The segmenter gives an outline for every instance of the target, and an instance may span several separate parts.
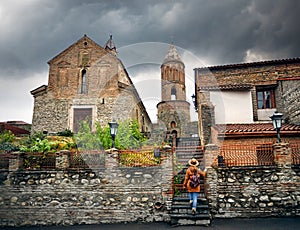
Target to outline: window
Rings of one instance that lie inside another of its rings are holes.
[[[172,87],[171,92],[171,100],[176,100],[176,88],[174,87]]]
[[[87,66],[89,63],[89,54],[87,53],[82,53],[81,60],[82,67],[83,66]]]
[[[258,109],[264,109],[275,108],[275,101],[274,90],[261,90],[257,91],[257,103]]]
[[[81,93],[84,94],[87,92],[86,81],[86,71],[84,68],[81,72]]]

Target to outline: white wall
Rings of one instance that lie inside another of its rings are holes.
[[[251,91],[211,91],[210,94],[210,99],[212,103],[215,107],[215,118],[216,124],[244,123],[253,123],[253,115],[252,111],[253,111],[251,95]]]

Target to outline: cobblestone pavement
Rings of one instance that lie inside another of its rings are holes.
[[[86,225],[74,226],[57,226],[25,227],[15,227],[17,228],[10,227],[0,228],[0,229],[11,230],[9,229],[26,230],[99,230],[123,230],[127,229],[134,230],[162,230],[166,229],[183,230],[195,230],[204,229],[208,230],[212,229],[217,230],[254,230],[252,229],[261,230],[291,230],[300,229],[300,217],[295,217],[293,218],[269,218],[247,219],[217,219],[212,222],[211,226],[207,227],[197,226],[183,226],[173,227],[166,223],[149,223],[145,224],[141,223],[115,224]]]

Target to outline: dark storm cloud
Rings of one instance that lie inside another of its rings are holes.
[[[166,1],[114,0],[108,1],[54,0],[16,1],[0,1],[0,25],[1,31],[0,44],[0,60],[1,78],[9,75],[16,78],[23,78],[35,72],[47,70],[47,61],[66,48],[85,34],[89,36],[101,45],[105,44],[110,32],[114,37],[115,43],[120,47],[142,42],[163,42],[168,43],[172,40],[179,46],[192,52],[197,55],[208,60],[209,64],[215,65],[219,64],[241,62],[263,57],[275,59],[299,56],[300,51],[298,39],[300,34],[299,23],[300,1],[294,0],[252,0],[228,0],[224,1],[212,0]]]

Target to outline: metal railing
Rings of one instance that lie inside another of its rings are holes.
[[[236,144],[228,144],[221,146],[219,151],[218,162],[219,166],[226,166],[230,167],[235,166],[251,166],[274,165],[273,144],[272,142],[267,142],[265,143],[258,143]]]
[[[106,157],[105,152],[104,150],[85,150],[87,151],[71,152],[70,151],[69,158],[69,168],[72,169],[78,169],[76,170],[83,169],[94,169],[105,168]]]
[[[35,170],[40,169],[49,170],[53,169],[54,171],[56,164],[56,154],[54,153],[46,153],[48,154],[40,153],[25,153],[27,154],[22,154],[23,160],[23,165],[24,169],[29,170]]]
[[[290,142],[289,140],[289,145],[291,150],[292,162],[293,165],[300,165],[300,141],[296,140],[291,140]]]
[[[9,167],[9,162],[10,154],[8,153],[0,153],[0,170],[7,170]]]
[[[144,149],[142,150],[120,150],[118,156],[119,164],[120,166],[135,167],[157,166],[161,164],[161,157],[162,151],[158,149]]]

